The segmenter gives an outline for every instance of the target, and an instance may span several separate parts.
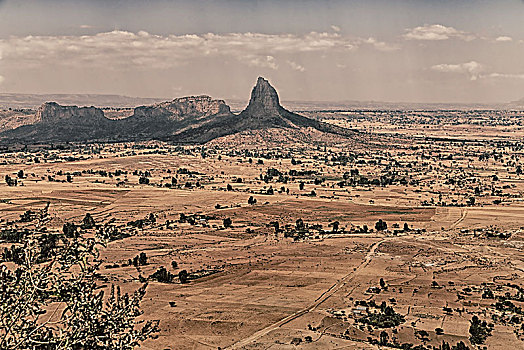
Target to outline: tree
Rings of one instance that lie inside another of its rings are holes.
[[[297,231],[301,231],[305,230],[305,225],[302,219],[298,219],[296,222],[296,229]]]
[[[179,277],[180,282],[182,283],[186,283],[188,279],[189,274],[188,273],[186,270],[181,270],[178,275]]]
[[[469,327],[470,338],[469,338],[472,344],[483,344],[487,338],[487,337],[491,335],[491,332],[493,328],[493,324],[487,324],[487,321],[481,321],[475,314],[470,321],[470,329]]]
[[[257,200],[252,196],[250,196],[248,200],[248,204],[251,205],[253,205],[257,203]]]
[[[387,230],[387,223],[381,219],[380,219],[376,222],[375,227],[375,229],[378,231],[382,231]]]
[[[79,233],[78,235],[77,227],[74,223],[66,222],[63,226],[63,231],[64,235],[68,238],[74,238],[78,237]]]
[[[148,260],[146,253],[142,252],[139,255],[138,261],[139,265],[143,265],[141,266],[147,265],[147,258]]]
[[[299,190],[303,190],[304,188],[304,184],[305,183],[301,182],[299,184]]]
[[[86,213],[81,226],[84,229],[89,229],[94,228],[96,224],[90,213]]]
[[[380,341],[379,341],[381,345],[387,345],[389,338],[389,336],[387,332],[385,331],[381,331],[380,336]]]
[[[327,226],[331,226],[332,227],[334,232],[337,232],[339,228],[339,224],[341,224],[337,221],[335,221],[331,223]]]
[[[129,349],[133,349],[143,341],[154,336],[158,330],[158,321],[148,321],[141,324],[135,319],[141,315],[140,302],[145,295],[147,283],[132,294],[122,294],[119,287],[111,286],[109,296],[104,298],[105,290],[100,290],[96,282],[99,274],[98,246],[105,243],[94,239],[75,238],[71,239],[63,238],[61,244],[43,254],[40,240],[34,233],[24,238],[22,252],[24,258],[14,269],[4,264],[0,264],[0,348],[9,350],[20,349]]]
[[[14,179],[9,176],[10,175],[5,175],[5,181],[8,186],[17,186],[18,182],[16,178]]]
[[[171,283],[175,277],[176,276],[167,271],[167,269],[163,266],[161,266],[161,267],[154,272],[154,273],[149,276],[149,279],[152,279],[162,283]]]
[[[227,218],[223,219],[223,224],[225,228],[228,228],[232,226],[232,220],[230,218]]]
[[[384,289],[386,286],[386,284],[383,278],[380,278],[379,283],[381,288]]]

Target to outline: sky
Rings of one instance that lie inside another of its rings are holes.
[[[284,101],[353,101],[498,103],[524,99],[524,0],[316,0],[182,0],[0,0],[0,92],[37,93],[91,93],[170,98],[190,95],[205,94],[218,98],[247,100],[257,77],[262,76],[270,80]]]

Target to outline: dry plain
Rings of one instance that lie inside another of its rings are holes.
[[[61,232],[65,222],[80,224],[88,212],[99,227],[82,231],[86,235],[110,228],[126,235],[111,240],[102,251],[101,289],[115,283],[128,292],[149,281],[143,304],[143,319],[160,319],[159,337],[143,344],[144,349],[297,349],[369,349],[410,346],[439,347],[443,340],[452,345],[461,341],[470,348],[509,349],[523,348],[524,262],[524,176],[519,168],[523,158],[522,128],[513,122],[523,117],[512,113],[489,120],[513,120],[512,125],[483,125],[487,112],[442,118],[429,127],[424,121],[431,119],[431,112],[417,113],[409,125],[400,125],[397,119],[380,112],[352,113],[310,113],[328,122],[359,129],[363,138],[349,141],[324,139],[276,146],[239,145],[234,139],[225,137],[203,146],[176,146],[158,142],[105,144],[71,144],[60,147],[44,146],[32,149],[7,150],[0,155],[0,174],[17,179],[17,186],[1,185],[0,221],[1,229],[34,227],[35,221],[23,222],[18,218],[28,210],[41,211],[49,202],[47,232]],[[470,343],[470,326],[473,315],[494,325],[490,335],[481,346]],[[393,307],[395,314],[400,321],[386,327],[369,315],[385,315],[384,305]],[[176,277],[167,284],[150,276],[162,266]],[[148,263],[137,267],[126,263],[142,252],[147,254]],[[189,273],[189,280],[182,284],[177,276],[182,269]]]

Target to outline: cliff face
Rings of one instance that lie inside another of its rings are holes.
[[[183,97],[149,106],[143,106],[135,108],[134,113],[134,117],[149,117],[156,118],[163,117],[172,120],[178,121],[190,118],[195,118],[200,119],[208,116],[217,115],[230,114],[231,112],[229,106],[222,100],[215,100],[208,96],[191,96],[189,97]]]
[[[35,124],[21,126],[13,130],[6,131],[0,134],[0,139],[5,143],[19,142],[28,143],[63,142],[97,140],[104,140],[108,138],[114,129],[115,122],[106,118],[102,110],[98,108],[92,107],[62,106],[54,102],[46,102],[37,111],[35,115]]]
[[[102,110],[98,108],[94,107],[62,106],[54,102],[47,102],[38,108],[35,119],[41,123],[62,123],[66,122],[83,123],[88,123],[94,121],[100,121],[106,119]]]
[[[190,97],[186,97],[178,98],[168,102],[164,102],[157,105],[160,108],[172,113],[173,119],[178,120],[184,119],[192,117],[201,118],[214,115],[231,114],[230,107],[222,100],[215,100],[208,96],[192,96]]]
[[[282,108],[280,104],[278,95],[275,89],[270,84],[265,78],[259,77],[255,86],[252,90],[251,97],[248,105],[242,113],[250,114],[254,116],[261,116],[273,114],[279,114]]]
[[[244,129],[279,127],[284,127],[295,128],[299,126],[315,126],[310,124],[315,124],[314,120],[290,112],[283,108],[280,104],[278,95],[276,91],[265,78],[259,77],[255,86],[252,91],[250,101],[245,110],[240,113],[239,117],[241,123],[245,125]],[[299,122],[298,125],[294,122]]]

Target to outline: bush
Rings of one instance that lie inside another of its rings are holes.
[[[158,269],[153,274],[149,276],[149,279],[152,279],[162,283],[171,283],[173,280],[175,276],[171,273],[167,271],[165,267],[164,268],[163,266]]]

